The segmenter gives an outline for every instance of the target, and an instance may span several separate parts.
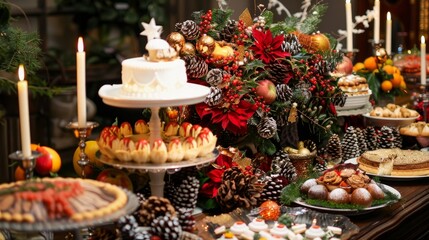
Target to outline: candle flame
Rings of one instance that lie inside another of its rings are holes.
[[[423,36],[421,36],[421,43],[424,44],[425,44],[425,37]]]
[[[18,70],[18,76],[20,81],[23,81],[25,76],[25,72],[24,67],[22,64],[20,64]]]
[[[78,50],[79,52],[83,52],[84,50],[83,38],[81,37],[79,37],[78,40]]]
[[[391,19],[391,13],[389,12],[387,12],[387,20],[390,21]]]
[[[352,0],[346,0],[346,2],[348,5],[351,1]]]

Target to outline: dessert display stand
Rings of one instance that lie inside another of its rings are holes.
[[[167,97],[162,95],[142,96],[126,96],[121,94],[122,84],[109,85],[105,85],[100,88],[99,94],[105,104],[116,107],[125,108],[151,108],[151,117],[149,122],[150,136],[150,141],[151,145],[157,139],[161,139],[161,120],[159,117],[159,111],[161,107],[167,107],[189,105],[203,102],[210,91],[208,87],[190,83],[186,83],[174,93]],[[160,164],[148,163],[124,162],[102,156],[99,160],[108,165],[118,168],[122,168],[132,170],[142,170],[148,172],[150,180],[151,193],[155,196],[164,197],[164,177],[166,172],[171,173],[178,171],[182,168],[194,166],[198,168],[208,165],[216,159],[218,153],[215,149],[211,154],[201,157],[195,159],[177,162],[168,162]]]

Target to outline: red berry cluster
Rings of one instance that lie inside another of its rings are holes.
[[[199,25],[201,34],[206,34],[211,28],[212,15],[212,11],[210,10],[208,10],[207,13],[201,16],[201,21]]]
[[[245,30],[246,30],[246,27],[243,21],[241,20],[239,20],[237,27],[239,33],[234,35],[233,38],[234,39],[233,41],[239,45],[244,45],[244,44],[249,38],[249,37]]]

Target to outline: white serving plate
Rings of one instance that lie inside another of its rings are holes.
[[[369,101],[370,97],[372,93],[370,89],[368,92],[368,94],[352,96],[348,96],[345,103],[343,107],[336,106],[336,110],[338,111],[354,109],[358,109],[364,107]]]

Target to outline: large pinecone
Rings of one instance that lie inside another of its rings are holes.
[[[190,176],[188,176],[188,177],[175,186],[172,199],[171,198],[171,203],[172,203],[176,210],[180,208],[184,208],[193,209],[196,207],[199,189],[200,186],[199,181],[196,177]]]
[[[281,177],[285,177],[289,182],[292,182],[296,180],[297,176],[296,169],[292,163],[288,155],[285,151],[281,150],[278,150],[273,156],[273,158],[271,164],[271,173],[272,177],[277,175]]]
[[[297,36],[295,34],[289,33],[291,34],[286,34],[283,42],[281,46],[284,52],[285,51],[290,52],[292,56],[295,55],[296,55],[301,52],[302,48]]]
[[[268,71],[269,79],[278,84],[284,84],[287,77],[291,70],[290,64],[283,62],[277,62],[270,64],[268,67]]]
[[[367,151],[368,150],[366,142],[365,133],[361,128],[356,128],[356,133],[359,146],[360,154],[360,155]]]
[[[137,209],[133,212],[133,215],[137,221],[139,225],[143,225],[142,224],[140,221],[140,210],[141,210],[144,203],[147,199],[146,198],[144,195],[145,194],[140,193],[136,193],[138,199],[139,205]]]
[[[274,176],[268,176],[264,181],[265,185],[261,194],[261,196],[258,203],[262,203],[268,200],[270,200],[278,202],[280,198],[282,190],[284,186],[284,185],[283,181],[279,178]]]
[[[209,86],[215,87],[219,86],[223,81],[224,74],[226,74],[226,71],[223,70],[218,68],[213,68],[207,73],[206,80],[207,83],[211,85]]]
[[[353,126],[349,126],[346,131],[344,135],[343,139],[341,143],[343,154],[343,161],[360,156],[360,153],[356,132]]]
[[[180,225],[179,220],[177,217],[167,213],[166,215],[160,216],[153,220],[151,224],[151,228],[152,234],[157,236],[164,240],[175,240],[179,239],[182,233],[182,229]]]
[[[192,55],[187,55],[183,57],[184,62],[185,60],[186,71],[188,78],[200,78],[204,76],[208,73],[208,64],[202,58]]]
[[[367,148],[369,150],[374,150],[378,149],[378,135],[376,130],[373,126],[369,126],[365,128],[365,136]]]
[[[388,149],[396,147],[395,146],[395,141],[392,128],[391,127],[383,126],[380,130],[380,132],[378,144],[379,148],[384,148]]]
[[[276,89],[277,99],[278,99],[285,102],[292,99],[293,95],[293,90],[286,84],[278,84],[277,86],[276,84]]]
[[[216,197],[217,202],[221,206],[222,210],[228,212],[235,209],[240,207],[249,209],[247,208],[255,207],[257,204],[263,189],[263,184],[259,183],[257,175],[249,175],[245,174],[241,171],[239,167],[232,167],[224,172],[221,185],[218,189],[218,193]]]
[[[222,95],[222,91],[220,88],[216,87],[210,87],[210,92],[206,97],[204,101],[208,106],[214,106],[218,104],[223,100]]]
[[[152,196],[151,196],[142,204],[141,209],[139,212],[139,220],[142,224],[142,226],[150,226],[150,223],[156,218],[160,216],[164,216],[167,212],[168,213],[173,216],[177,215],[173,206],[168,199],[162,197]]]
[[[184,37],[188,40],[192,40],[196,39],[199,35],[200,34],[200,30],[198,24],[191,20],[187,20],[182,23],[176,23],[175,27],[177,32],[178,31],[181,32]]]
[[[326,150],[327,160],[333,162],[341,162],[341,161],[343,158],[343,153],[342,148],[341,141],[338,135],[337,134],[333,134],[329,139],[325,149]]]
[[[237,22],[234,20],[228,20],[226,25],[219,33],[221,41],[222,40],[226,41],[227,42],[231,42],[233,39],[233,35],[234,37],[236,30],[237,32]]]
[[[139,226],[137,222],[137,221],[133,215],[128,215],[121,217],[115,224],[121,239],[126,240],[133,240],[137,232],[137,230]]]
[[[276,134],[277,130],[277,124],[274,118],[266,116],[263,116],[261,120],[257,126],[257,130],[259,135],[263,138],[267,139],[271,138]]]
[[[394,141],[394,147],[398,148],[402,148],[402,142],[403,140],[401,135],[398,129],[399,128],[392,127],[392,132],[394,140],[393,143]]]

